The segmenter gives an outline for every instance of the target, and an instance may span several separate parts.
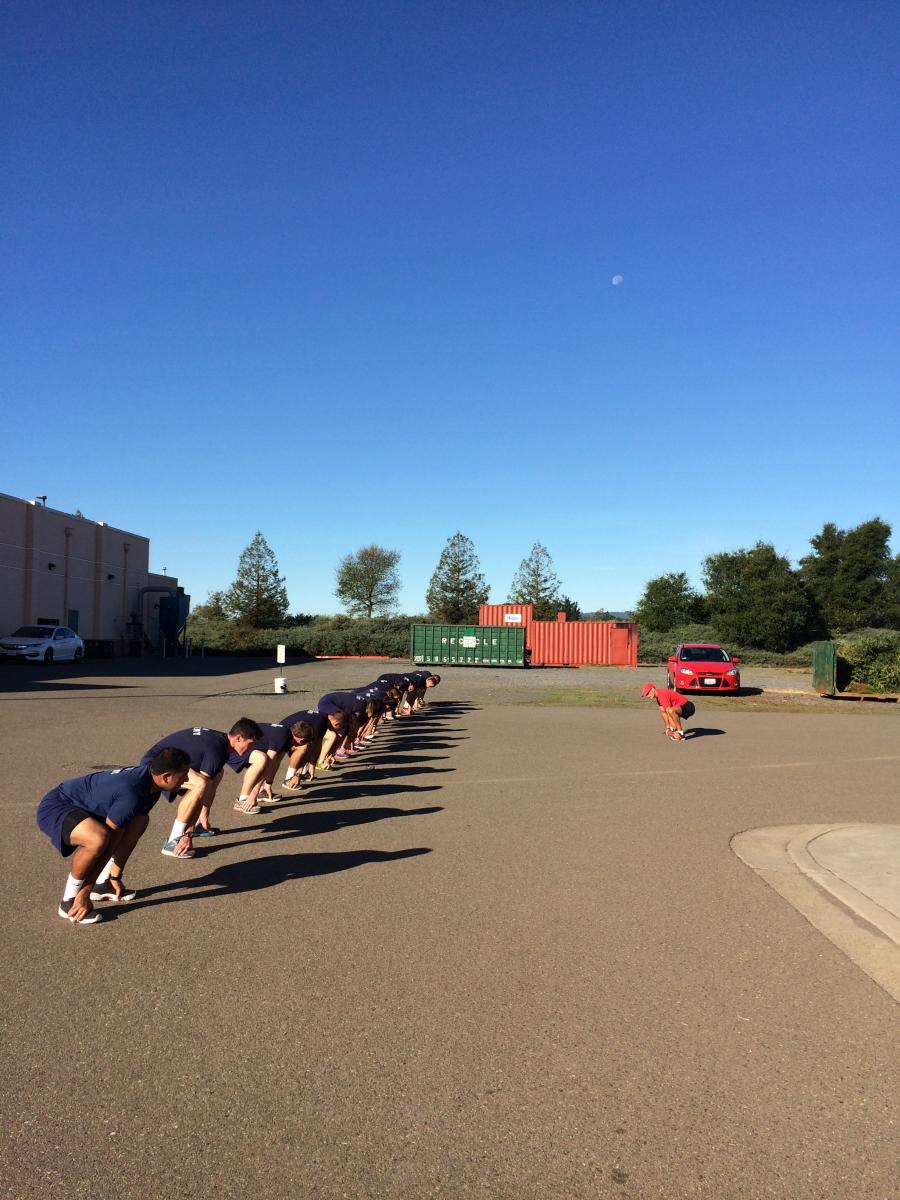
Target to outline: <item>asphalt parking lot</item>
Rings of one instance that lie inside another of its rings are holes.
[[[702,699],[684,746],[663,739],[655,710],[630,698],[648,672],[620,673],[622,705],[562,704],[558,688],[589,688],[588,674],[450,670],[422,716],[385,727],[367,755],[257,818],[231,812],[235,786],[226,776],[214,814],[223,831],[196,860],[177,863],[158,854],[172,814],[160,804],[127,872],[139,898],[93,928],[73,928],[54,915],[65,867],[33,823],[39,797],[63,777],[133,761],[164,732],[199,723],[225,729],[241,714],[273,721],[329,690],[375,677],[381,663],[313,663],[287,669],[292,696],[273,695],[274,667],[220,659],[0,669],[5,755],[3,871],[10,884],[4,939],[2,1195],[21,1200],[81,1200],[480,1197],[514,1200],[613,1197],[897,1198],[899,1108],[897,1002],[731,852],[734,834],[761,827],[832,822],[897,822],[898,711],[758,712]]]

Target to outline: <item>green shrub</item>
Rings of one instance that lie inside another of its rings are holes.
[[[355,619],[344,616],[312,618],[307,624],[267,629],[255,629],[232,622],[198,625],[190,631],[196,648],[203,642],[207,652],[256,655],[273,654],[276,646],[283,643],[289,656],[361,656],[370,655],[401,658],[408,658],[410,625],[422,618],[405,616],[387,618]]]
[[[693,625],[680,627],[664,633],[649,631],[639,626],[638,637],[638,659],[641,664],[664,664],[677,644],[709,642],[723,644],[728,652],[739,657],[746,666],[760,666],[812,668],[812,643],[784,653],[736,645],[721,639],[711,625]]]
[[[847,634],[838,643],[838,656],[849,666],[849,683],[852,688],[860,690],[865,686],[877,693],[900,692],[900,631],[885,629],[864,629]]]

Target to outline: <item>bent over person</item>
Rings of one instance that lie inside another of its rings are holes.
[[[653,684],[648,682],[643,685],[641,692],[642,697],[655,700],[659,707],[665,734],[676,741],[683,741],[685,736],[682,726],[682,720],[691,717],[695,710],[693,703],[669,688],[658,688]]]
[[[159,750],[173,745],[189,754],[190,765],[186,790],[179,802],[171,833],[161,852],[165,855],[176,858],[192,858],[195,854],[192,843],[195,821],[198,836],[209,836],[216,832],[209,822],[210,810],[227,761],[233,752],[242,757],[262,735],[259,725],[245,716],[236,722],[228,734],[204,727],[194,727],[178,731],[161,739],[144,754],[142,764],[149,762]]]
[[[92,899],[123,902],[134,898],[135,893],[126,890],[122,877],[125,864],[148,823],[150,811],[163,791],[176,791],[187,781],[190,756],[179,748],[167,747],[157,752],[147,764],[98,772],[64,781],[42,798],[37,811],[37,823],[63,857],[72,856],[71,868],[57,912],[59,916],[76,924],[93,924],[101,920],[101,914],[94,910]],[[105,863],[108,869],[107,884],[97,885]]]

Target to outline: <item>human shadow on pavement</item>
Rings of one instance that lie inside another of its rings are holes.
[[[224,847],[236,844],[231,842],[225,843],[222,839],[227,835],[259,832],[264,833],[270,829],[283,827],[285,816],[306,822],[319,815],[330,820],[341,818],[335,828],[396,816],[442,811],[439,806],[414,810],[392,809],[388,808],[374,809],[342,810],[340,814],[331,813],[313,814],[292,812],[301,805],[281,802],[268,812],[275,815],[273,820],[267,821],[261,818],[257,823],[229,828],[222,827],[214,839],[204,839],[203,851],[215,849],[214,843]],[[431,792],[441,790],[438,786],[397,788],[380,785],[359,785],[351,795],[346,792],[330,796],[322,795],[304,800],[302,804],[371,800],[406,793]],[[370,812],[377,814],[370,817],[364,815]]]
[[[402,759],[397,760],[401,765],[388,767],[383,760],[371,759],[365,766],[363,770],[346,772],[346,768],[338,772],[328,772],[328,778],[322,782],[322,786],[329,786],[344,783],[354,783],[360,780],[374,780],[390,778],[402,778],[408,776],[443,773],[451,773],[456,769],[452,767],[440,767],[423,765],[406,767]]]
[[[685,740],[693,740],[698,737],[724,735],[725,731],[721,729],[715,728],[694,727],[685,731]]]
[[[216,898],[224,894],[259,890],[292,880],[308,878],[349,870],[366,864],[396,861],[431,853],[431,847],[413,847],[396,851],[360,850],[341,852],[275,854],[223,864],[202,876],[186,878],[153,888],[128,905],[103,911],[104,921],[115,919],[130,911],[183,901],[193,901]],[[182,894],[162,894],[177,892]]]

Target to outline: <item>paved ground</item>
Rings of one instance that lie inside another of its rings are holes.
[[[367,757],[261,818],[240,817],[221,804],[223,835],[202,859],[176,864],[157,853],[171,812],[158,810],[128,872],[141,896],[101,927],[74,929],[53,915],[64,870],[34,826],[34,805],[49,785],[94,767],[132,761],[165,730],[198,723],[223,727],[242,714],[273,720],[329,688],[375,676],[379,665],[322,663],[287,669],[294,696],[268,695],[274,670],[197,660],[174,664],[93,664],[53,672],[0,669],[0,702],[7,755],[2,866],[11,898],[5,921],[1,1194],[19,1200],[81,1200],[480,1197],[503,1200],[674,1197],[882,1200],[899,1197],[897,1144],[900,1097],[895,1000],[731,850],[736,833],[789,826],[897,825],[898,713],[814,707],[804,714],[744,711],[703,700],[684,746],[663,739],[651,706],[577,707],[501,703],[505,689],[533,687],[546,673],[449,671],[426,716],[386,729]]]

